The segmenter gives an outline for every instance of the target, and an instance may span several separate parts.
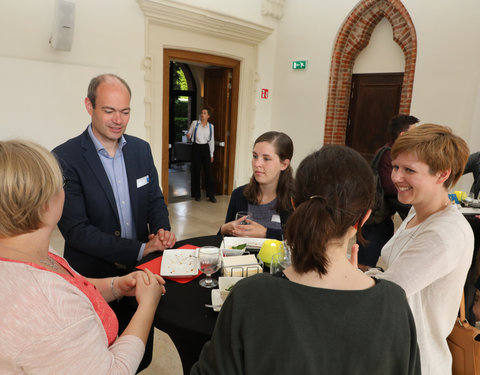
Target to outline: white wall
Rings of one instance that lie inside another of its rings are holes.
[[[418,41],[418,54],[411,111],[424,122],[431,122],[450,126],[456,132],[466,140],[472,151],[478,151],[480,146],[479,118],[480,104],[479,88],[480,84],[480,46],[478,42],[480,38],[480,30],[477,26],[480,12],[480,2],[473,0],[458,2],[427,0],[420,2],[413,0],[407,0],[406,4],[416,28]],[[468,190],[472,180],[472,176],[465,176],[456,187],[464,190]]]
[[[370,73],[381,73],[404,72],[405,64],[405,56],[401,48],[393,39],[393,35],[392,26],[385,17],[377,25],[373,31],[368,45],[360,52],[355,61],[353,69],[353,74]]]
[[[262,16],[261,11],[263,0],[171,0],[171,4],[184,4],[214,12],[216,12],[241,19],[260,24],[264,24],[271,27],[275,26],[275,21],[268,17]]]
[[[411,112],[425,122],[434,122],[451,126],[460,135],[466,139],[475,151],[480,147],[480,134],[477,130],[480,118],[480,63],[480,29],[476,28],[477,17],[480,12],[480,2],[473,0],[458,2],[427,0],[422,1],[404,0],[404,4],[416,27],[418,42],[418,53],[414,84]],[[277,27],[278,45],[275,58],[275,93],[272,112],[272,125],[290,134],[294,140],[295,146],[294,167],[311,151],[322,146],[325,118],[331,53],[338,30],[348,14],[358,2],[357,0],[324,0],[320,2],[313,0],[286,1],[284,15]],[[294,71],[290,68],[292,60],[308,59],[308,68],[304,71]],[[384,51],[392,51],[389,38],[380,37],[375,44]],[[378,59],[372,54],[369,62],[361,59],[362,71],[369,71],[368,65],[378,68]],[[398,52],[383,54],[384,64],[395,64],[398,59]]]
[[[0,127],[0,139],[20,137],[28,138],[42,144],[50,149],[83,131],[90,120],[83,104],[89,81],[95,75],[107,72],[113,72],[125,78],[130,85],[133,93],[132,102],[132,114],[128,132],[145,138],[144,121],[144,80],[140,67],[144,52],[144,17],[135,1],[101,0],[83,0],[76,3],[74,38],[71,52],[54,50],[48,43],[52,29],[54,9],[54,0],[28,0],[16,1],[0,0],[0,106],[1,110]]]
[[[76,20],[72,52],[55,51],[48,44],[53,18],[54,0],[28,0],[18,1],[0,0],[0,138],[28,137],[50,148],[81,132],[89,121],[82,105],[89,79],[98,73],[113,72],[125,78],[133,89],[132,106],[133,110],[128,132],[146,138],[144,97],[145,86],[142,62],[145,52],[144,16],[135,0],[84,0],[76,2]],[[253,58],[254,63],[241,69],[245,80],[242,89],[254,94],[251,104],[240,98],[245,109],[239,115],[240,130],[237,150],[236,183],[240,184],[250,173],[248,158],[254,138],[266,130],[275,129],[287,132],[295,142],[294,167],[308,153],[322,145],[331,54],[336,36],[341,25],[358,0],[285,0],[283,19],[278,21],[261,15],[262,0],[171,0],[171,4],[195,6],[275,28],[274,32],[256,48]],[[480,149],[480,134],[477,130],[480,118],[480,29],[476,27],[480,4],[477,0],[448,1],[444,0],[403,0],[416,28],[418,41],[418,52],[411,111],[424,122],[434,122],[448,125],[467,140],[474,151]],[[398,63],[398,55],[391,43],[389,28],[382,24],[374,32],[371,44],[359,58],[355,68],[363,71],[376,70]],[[216,40],[199,35],[192,39],[172,29],[167,29],[157,48],[177,46],[176,37],[185,47],[203,45],[199,49],[225,53],[234,57],[237,53],[223,40]],[[300,59],[309,60],[306,71],[292,71],[291,62]],[[269,88],[269,99],[260,99],[260,88]],[[367,50],[376,45],[374,53]]]
[[[284,131],[293,139],[295,152],[292,162],[294,168],[308,154],[323,144],[324,127],[331,54],[338,29],[356,2],[352,0],[326,0],[318,1],[314,0],[290,1],[286,0],[285,4],[284,15],[277,25],[277,47],[275,56],[274,73],[275,86],[272,113],[272,127],[277,130]],[[307,60],[307,70],[292,70],[291,64],[295,60]]]
[[[472,0],[452,3],[447,1],[440,2],[432,0],[422,1],[421,7],[415,0],[408,0],[408,8],[416,27],[418,40],[418,53],[412,105],[412,112],[416,113],[424,121],[439,123],[451,126],[462,136],[478,145],[480,135],[477,131],[473,139],[470,138],[474,125],[472,121],[475,107],[477,101],[480,69],[480,46],[478,42],[480,38],[480,31],[477,26],[480,9],[480,2]],[[436,22],[426,22],[431,20]]]

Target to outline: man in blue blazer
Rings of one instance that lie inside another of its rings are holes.
[[[127,83],[119,77],[109,74],[93,77],[89,86],[85,106],[92,119],[91,123],[82,134],[57,147],[53,151],[60,163],[66,180],[64,210],[58,225],[65,239],[64,255],[74,269],[85,276],[98,278],[121,275],[131,270],[142,257],[152,252],[172,247],[175,242],[175,236],[170,230],[167,208],[159,184],[157,173],[149,144],[141,139],[124,134],[129,120],[131,91]],[[121,331],[128,323],[133,312],[126,304],[111,304],[118,317]]]
[[[129,270],[145,255],[151,252],[173,246],[176,237],[170,231],[168,212],[159,185],[158,176],[148,142],[124,134],[129,119],[130,109],[130,91],[127,84],[118,77],[111,75],[104,75],[94,78],[90,84],[88,96],[85,100],[86,107],[93,121],[82,134],[57,147],[53,151],[58,158],[67,181],[65,188],[66,198],[62,217],[58,225],[65,239],[65,247],[64,256],[75,269],[84,276],[93,277],[105,277],[119,275]]]

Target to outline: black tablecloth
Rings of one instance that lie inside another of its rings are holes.
[[[211,303],[211,289],[200,287],[198,281],[206,276],[202,275],[184,285],[171,280],[166,280],[166,288],[167,292],[161,299],[154,320],[154,326],[169,335],[174,343],[179,353],[182,363],[184,374],[189,374],[191,367],[198,359],[201,350],[205,342],[209,340],[212,334],[218,314],[211,309],[203,305]],[[193,238],[177,242],[175,248],[181,247],[185,245],[204,246],[220,246],[223,237],[216,235]],[[139,264],[145,263],[161,255],[163,252],[156,252],[143,258]],[[212,276],[218,279],[218,273]]]

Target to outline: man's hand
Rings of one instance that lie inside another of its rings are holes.
[[[173,247],[176,241],[176,238],[174,233],[163,229],[159,229],[157,233],[157,235],[160,240],[163,244],[164,245],[164,249],[169,249]]]
[[[150,234],[148,237],[149,241],[146,244],[143,255],[144,256],[156,251],[168,249],[173,247],[176,241],[175,235],[173,232],[167,231],[163,229],[159,229],[157,234]]]
[[[145,256],[153,252],[166,249],[163,243],[159,238],[158,235],[150,234],[148,237],[149,241],[146,244],[144,251],[143,256]]]

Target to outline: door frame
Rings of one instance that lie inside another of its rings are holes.
[[[201,63],[230,68],[232,69],[231,109],[229,118],[230,122],[230,133],[225,140],[225,150],[228,154],[224,155],[228,159],[228,164],[224,172],[227,176],[227,191],[229,195],[233,191],[233,186],[237,130],[238,106],[240,78],[240,61],[226,57],[184,50],[172,49],[163,49],[163,82],[162,125],[162,161],[161,184],[165,200],[168,204],[168,171],[169,149],[169,106],[170,94],[169,90],[170,72],[170,61],[175,59],[194,63]]]

